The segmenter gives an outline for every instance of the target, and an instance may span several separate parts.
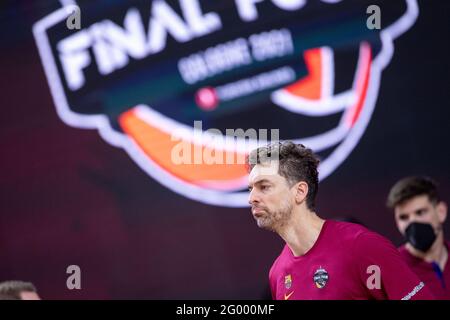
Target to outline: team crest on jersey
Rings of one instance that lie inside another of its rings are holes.
[[[315,271],[313,278],[313,280],[317,288],[321,289],[325,287],[329,279],[329,275],[327,271],[323,268],[321,267]]]
[[[286,275],[284,280],[284,284],[286,289],[290,289],[292,285],[292,276],[289,274],[290,275]]]
[[[412,27],[419,13],[416,0],[357,0],[269,0],[259,1],[241,0],[217,1],[195,0],[131,0],[125,1],[76,0],[59,2],[78,5],[81,13],[81,29],[67,29],[66,21],[75,11],[70,4],[50,13],[34,24],[33,31],[58,116],[68,125],[83,129],[96,129],[106,142],[124,151],[148,175],[169,189],[188,198],[208,204],[233,207],[247,207],[247,172],[245,163],[230,163],[229,159],[242,159],[256,146],[265,145],[269,139],[260,135],[259,130],[280,129],[278,140],[289,140],[306,145],[322,158],[319,170],[321,180],[333,173],[357,145],[369,122],[375,107],[383,69],[387,67],[394,53],[394,40]],[[381,29],[367,28],[367,8],[378,2],[383,14]],[[215,139],[219,136],[207,130],[217,130],[225,136],[228,129],[255,130],[259,138],[238,137]],[[193,129],[195,121],[201,121],[201,140]],[[183,157],[177,157],[181,145]]]

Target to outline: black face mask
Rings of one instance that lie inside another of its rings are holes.
[[[409,225],[405,231],[405,237],[408,242],[415,248],[425,253],[432,245],[436,239],[436,235],[433,228],[430,224],[414,222]]]

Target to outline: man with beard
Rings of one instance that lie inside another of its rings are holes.
[[[387,202],[388,207],[394,210],[395,219],[398,230],[405,238],[407,242],[398,249],[404,260],[426,285],[437,299],[450,300],[450,266],[448,262],[448,254],[449,242],[444,239],[443,225],[447,215],[447,205],[441,199],[438,193],[437,184],[431,179],[427,177],[414,176],[402,179],[393,186],[389,194]]]
[[[315,213],[315,199],[318,188],[318,173],[317,169],[319,161],[312,151],[302,145],[289,142],[283,142],[256,149],[251,152],[247,159],[249,171],[249,201],[253,215],[259,227],[273,231],[282,237],[286,244],[270,270],[269,277],[273,299],[406,299],[432,299],[433,297],[428,289],[410,269],[402,259],[396,248],[385,238],[357,224],[322,219]]]

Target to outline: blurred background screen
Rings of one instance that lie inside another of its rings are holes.
[[[34,282],[44,299],[262,299],[268,297],[268,270],[285,243],[275,234],[258,229],[248,207],[247,170],[241,160],[256,145],[279,139],[300,142],[313,149],[321,158],[317,214],[327,219],[352,217],[400,246],[402,238],[396,229],[392,212],[384,206],[390,187],[401,177],[416,174],[428,175],[439,181],[442,198],[448,202],[450,193],[449,144],[450,134],[449,1],[384,0],[220,1],[194,0],[164,1],[139,0],[27,1],[2,1],[0,5],[0,104],[2,112],[0,119],[0,280],[23,279]],[[80,266],[82,290],[66,289],[67,269],[71,265]],[[240,137],[223,136],[229,132],[240,133]],[[373,13],[380,12],[379,21],[375,20]]]

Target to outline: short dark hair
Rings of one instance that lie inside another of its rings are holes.
[[[5,297],[10,297],[10,299],[21,299],[21,292],[37,292],[36,287],[32,284],[33,283],[16,280],[10,280],[12,281],[7,281],[0,283],[0,296]]]
[[[397,182],[391,189],[388,196],[386,205],[390,208],[394,208],[398,205],[400,205],[406,201],[411,199],[414,197],[422,195],[427,195],[430,201],[434,204],[438,203],[440,199],[437,188],[437,183],[432,179],[428,177],[422,176],[411,176],[402,179]]]
[[[290,141],[273,143],[266,146],[255,149],[247,157],[246,162],[248,171],[251,171],[256,164],[264,164],[276,159],[279,163],[278,174],[286,179],[291,187],[301,181],[305,181],[308,185],[309,190],[306,198],[306,202],[308,209],[315,210],[315,200],[318,189],[318,170],[319,160],[312,150],[301,144],[296,144]]]

